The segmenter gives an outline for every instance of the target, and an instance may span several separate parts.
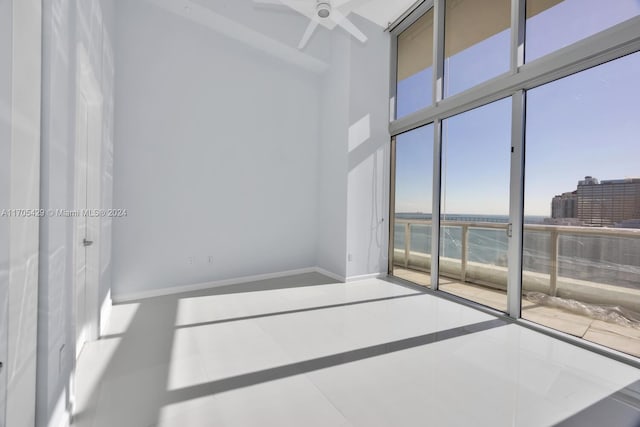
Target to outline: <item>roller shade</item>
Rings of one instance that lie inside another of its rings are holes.
[[[511,19],[511,0],[447,0],[445,14],[445,57],[450,57],[484,40],[509,28]]]
[[[526,15],[527,19],[532,17],[560,3],[565,0],[528,0],[526,3]]]
[[[402,80],[415,74],[431,66],[433,61],[433,9],[431,9],[398,36],[398,56],[397,77],[398,81]]]
[[[481,41],[510,28],[511,13],[510,0],[448,0],[446,4],[445,25],[445,56],[450,57]],[[431,9],[398,36],[398,58],[397,77],[399,81],[411,76],[422,70],[431,66],[433,58],[433,9]],[[527,18],[534,16],[558,4],[564,0],[528,0],[526,14]]]

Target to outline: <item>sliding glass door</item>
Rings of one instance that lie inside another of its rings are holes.
[[[447,119],[442,122],[441,201],[439,272],[438,289],[502,311],[507,310],[507,257],[509,213],[509,179],[511,136],[511,98],[507,98]]]
[[[637,102],[640,97],[640,53],[636,53],[527,91],[527,102],[525,198],[524,267],[522,286],[522,318],[632,354],[640,356],[640,148],[638,137],[640,133]]]
[[[433,161],[433,125],[427,125],[395,137],[392,143],[395,160],[394,182],[395,204],[393,215],[393,245],[391,269],[392,274],[424,286],[430,286],[432,226],[432,191]]]

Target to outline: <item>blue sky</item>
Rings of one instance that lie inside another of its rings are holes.
[[[527,97],[525,215],[549,215],[551,198],[557,194],[576,189],[577,181],[588,174],[601,179],[640,177],[640,52],[529,91]],[[443,158],[443,211],[450,213],[491,214],[508,214],[511,100],[505,99],[444,121]],[[640,0],[618,0],[607,2],[592,0],[566,0],[527,21],[526,59],[530,61],[639,14]],[[396,212],[431,212],[433,127],[430,125],[398,136],[397,153]],[[509,70],[509,30],[491,37],[449,58],[445,66],[445,89],[447,94],[455,94]],[[431,97],[431,68],[398,82],[398,118],[429,105]]]

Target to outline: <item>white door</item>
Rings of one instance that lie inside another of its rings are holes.
[[[87,216],[82,212],[87,210],[87,195],[89,132],[89,106],[85,97],[80,95],[78,101],[75,165],[75,172],[74,183],[75,187],[74,202],[74,291],[76,338],[76,358],[78,357],[87,339],[87,244],[88,239],[87,232]]]
[[[101,183],[100,164],[102,141],[102,96],[91,63],[84,47],[78,48],[78,92],[76,101],[77,105],[74,180],[75,189],[74,200],[74,253],[73,266],[76,343],[76,359],[80,354],[85,342],[98,339],[98,294],[100,254],[98,243],[100,237],[101,217],[95,212],[101,203]]]

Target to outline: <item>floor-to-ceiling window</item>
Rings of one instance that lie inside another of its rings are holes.
[[[527,95],[524,218],[542,218],[543,225],[526,224],[524,233],[523,318],[596,342],[608,343],[607,336],[623,351],[637,353],[640,341],[625,338],[640,337],[640,138],[640,108],[637,103],[640,98],[640,53],[636,53],[530,90]],[[552,316],[525,307],[530,304],[537,304],[575,314],[560,322]]]
[[[392,213],[393,219],[390,274],[505,313],[529,325],[542,325],[640,358],[640,140],[640,111],[636,101],[640,98],[640,1],[620,0],[610,3],[582,0],[427,0],[393,30],[396,70],[391,97],[396,110],[389,128],[393,137]]]
[[[394,239],[391,268],[394,274],[416,283],[426,286],[430,284],[432,232],[431,233],[432,215],[433,139],[433,125],[426,125],[396,136],[392,142],[392,149],[395,157],[394,180],[395,205],[393,219]]]
[[[507,224],[509,220],[509,179],[511,132],[511,98],[506,98],[446,119],[442,122],[441,199],[440,245],[439,268],[439,289],[503,311],[507,309]]]

